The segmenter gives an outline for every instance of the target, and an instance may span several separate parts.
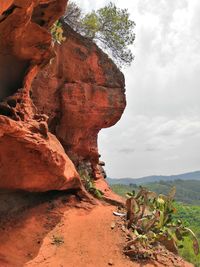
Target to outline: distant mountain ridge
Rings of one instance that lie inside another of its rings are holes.
[[[123,185],[136,184],[138,185],[143,184],[150,183],[162,181],[166,181],[183,180],[200,180],[200,171],[193,171],[195,172],[191,172],[175,175],[166,176],[160,175],[155,175],[138,178],[120,178],[116,179],[112,178],[107,178],[108,183],[112,185],[113,184],[125,184]]]

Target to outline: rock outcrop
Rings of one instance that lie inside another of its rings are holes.
[[[105,180],[105,173],[101,167],[105,165],[99,158],[97,139],[98,132],[102,129],[114,125],[120,118],[126,105],[124,89],[124,76],[107,56],[94,43],[82,37],[66,26],[64,30],[66,41],[60,46],[53,46],[50,31],[50,27],[64,12],[67,0],[1,0],[0,5],[0,218],[0,267],[45,266],[93,266],[98,262],[100,267],[113,262],[110,258],[114,256],[114,264],[121,266],[138,266],[133,262],[129,261],[122,253],[122,243],[126,242],[120,227],[110,228],[110,224],[114,219],[113,214],[114,206],[107,206],[89,197],[84,188],[79,173],[83,172],[95,179],[96,186],[105,193],[105,198],[111,198],[113,203],[120,200],[111,192]],[[163,263],[155,266],[168,266],[172,263],[178,266],[191,266],[176,256],[172,255],[162,259]],[[56,245],[65,244],[61,250],[57,250]],[[99,254],[104,255],[99,262]],[[93,203],[99,204],[95,209]],[[102,242],[108,245],[102,246]]]
[[[73,164],[64,151],[57,138],[48,131],[47,118],[46,114],[38,114],[37,110],[34,106],[30,97],[30,89],[34,77],[41,69],[55,54],[49,29],[55,20],[61,16],[65,8],[66,0],[52,1],[54,0],[2,0],[0,4],[0,102],[0,189],[19,189],[33,191],[42,191],[75,188],[82,188],[79,176]]]
[[[78,172],[82,171],[96,179],[104,180],[105,173],[101,172],[103,167],[99,165],[99,156],[97,144],[98,133],[101,129],[114,125],[120,118],[125,107],[124,76],[110,59],[92,42],[76,33],[68,27],[64,26],[64,34],[67,40],[60,46],[53,46],[51,38],[50,29],[55,20],[59,18],[65,9],[66,0],[55,1],[51,0],[12,0],[8,1],[2,0],[0,8],[0,30],[1,34],[0,45],[0,150],[0,189],[19,189],[33,191],[42,191],[75,188],[82,188],[81,182]],[[102,188],[109,188],[106,184]]]
[[[99,164],[99,157],[97,143],[97,136],[99,131],[103,128],[109,127],[115,124],[120,118],[124,110],[126,104],[124,90],[124,76],[106,54],[101,51],[94,43],[78,34],[64,24],[64,34],[67,40],[56,48],[56,58],[41,72],[37,76],[32,86],[32,98],[34,103],[40,112],[49,115],[49,128],[52,133],[56,135],[62,144],[67,154],[72,160],[78,169],[87,169],[96,179],[103,178]]]

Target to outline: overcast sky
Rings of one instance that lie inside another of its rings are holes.
[[[132,66],[123,70],[126,80],[127,107],[120,121],[112,128],[102,130],[99,136],[99,149],[106,166],[107,175],[114,178],[123,177],[140,177],[155,174],[167,175],[200,170],[200,14],[200,0],[112,0],[119,7],[128,9],[131,17],[136,23],[136,41],[132,49],[135,56]],[[77,4],[87,11],[100,8],[110,1],[104,0],[99,1],[89,0],[76,0]]]

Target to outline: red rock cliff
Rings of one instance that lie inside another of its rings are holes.
[[[97,135],[101,129],[114,125],[120,118],[125,107],[124,76],[110,59],[91,41],[82,37],[66,26],[64,30],[66,40],[61,46],[53,47],[49,28],[53,23],[64,12],[66,0],[12,0],[8,1],[2,0],[0,8],[0,30],[1,34],[0,45],[0,150],[0,189],[22,189],[32,191],[44,191],[56,189],[82,188],[77,170],[84,170],[95,178],[103,178],[99,164],[99,157],[97,145]]]
[[[46,194],[33,194],[22,192],[9,192],[5,189],[14,190],[43,191],[72,189],[83,192],[84,190],[77,170],[84,170],[95,177],[104,189],[108,189],[101,173],[97,144],[97,137],[99,130],[113,125],[119,120],[125,107],[124,80],[123,75],[108,57],[94,44],[66,27],[65,31],[66,41],[55,49],[52,45],[51,36],[49,30],[51,25],[64,12],[66,0],[1,0],[0,5],[0,191],[0,234],[1,238],[0,247],[0,266],[4,267],[41,266],[87,266],[95,266],[97,261],[100,267],[109,264],[110,258],[114,256],[114,265],[119,266],[138,266],[124,257],[120,248],[125,240],[118,226],[115,230],[109,228],[113,216],[112,212],[115,207],[99,205],[91,213],[93,206],[80,201],[80,194],[69,195],[53,191]],[[63,248],[59,250],[55,245],[59,238],[58,233],[65,234],[62,241]],[[191,266],[174,256],[169,263],[181,263],[177,266]],[[47,65],[51,57],[55,57],[51,64]],[[167,266],[164,260],[164,265],[160,264],[155,266]]]
[[[43,71],[39,73],[32,86],[32,95],[33,101],[39,111],[49,115],[49,127],[52,133],[56,135],[64,147],[66,152],[78,168],[90,168],[97,179],[100,174],[98,170],[99,154],[98,156],[97,138],[98,132],[103,128],[109,127],[115,124],[120,118],[125,108],[124,79],[123,75],[105,53],[104,53],[92,42],[76,33],[65,25],[64,34],[67,40],[56,48],[56,58]]]
[[[79,176],[73,164],[64,151],[61,145],[55,136],[49,133],[46,121],[47,117],[43,114],[38,114],[30,98],[30,88],[34,77],[40,70],[50,59],[54,54],[54,50],[52,46],[51,36],[49,29],[53,22],[64,12],[66,1],[64,0],[55,1],[51,0],[1,0],[0,6],[0,102],[0,189],[21,189],[33,191],[45,191],[54,189],[81,188]]]

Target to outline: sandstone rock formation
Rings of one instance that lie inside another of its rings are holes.
[[[66,40],[61,46],[53,47],[51,37],[50,28],[54,21],[60,17],[64,11],[67,0],[0,0],[0,7],[0,218],[0,266],[5,267],[40,266],[84,266],[93,266],[98,262],[99,266],[104,266],[110,262],[109,258],[115,254],[114,261],[118,266],[139,266],[125,258],[119,248],[125,240],[119,227],[113,231],[110,227],[110,223],[113,219],[113,213],[114,206],[105,206],[101,202],[93,211],[92,201],[85,203],[86,195],[78,171],[83,171],[96,179],[96,185],[104,192],[106,197],[116,199],[105,182],[102,168],[104,164],[99,161],[97,142],[98,132],[103,128],[110,127],[120,119],[126,104],[124,90],[124,79],[123,75],[106,55],[95,44],[75,33],[70,28],[65,27]],[[191,266],[172,254],[165,266],[175,262],[177,266]],[[65,246],[58,252],[54,242],[60,233],[64,236]],[[68,193],[54,190],[65,190],[72,189]],[[25,191],[34,191],[43,193],[20,192]],[[92,257],[91,265],[87,263]],[[102,254],[99,262],[99,253]]]
[[[124,76],[106,54],[101,51],[94,43],[78,34],[64,24],[64,33],[66,40],[61,46],[57,46],[56,53],[56,58],[41,72],[37,76],[32,86],[32,98],[34,103],[40,112],[47,114],[49,117],[49,128],[52,133],[56,135],[64,147],[66,152],[78,169],[88,169],[88,172],[95,178],[103,178],[100,171],[99,162],[99,157],[97,145],[97,136],[99,131],[103,128],[109,127],[113,125],[120,119],[126,104],[124,90]]]
[[[73,164],[64,151],[56,137],[49,133],[48,126],[46,122],[47,116],[43,114],[38,114],[36,109],[32,103],[30,96],[30,90],[33,78],[45,64],[49,62],[50,58],[55,55],[52,45],[51,36],[49,29],[55,20],[64,12],[66,1],[64,0],[55,1],[51,0],[15,0],[11,1],[3,0],[0,4],[0,102],[0,189],[20,189],[34,191],[45,191],[54,189],[82,188],[79,176]]]
[[[104,174],[100,165],[97,144],[97,135],[101,129],[114,125],[120,118],[125,107],[124,76],[110,59],[94,43],[82,37],[66,26],[64,30],[66,41],[60,46],[53,46],[49,30],[54,21],[64,12],[66,0],[55,1],[51,0],[13,0],[7,1],[3,0],[0,9],[0,30],[1,34],[0,45],[0,150],[0,189],[20,189],[32,191],[44,191],[56,189],[82,188],[78,171],[83,171],[96,179],[102,179],[101,187],[108,191],[108,187],[104,182]]]

